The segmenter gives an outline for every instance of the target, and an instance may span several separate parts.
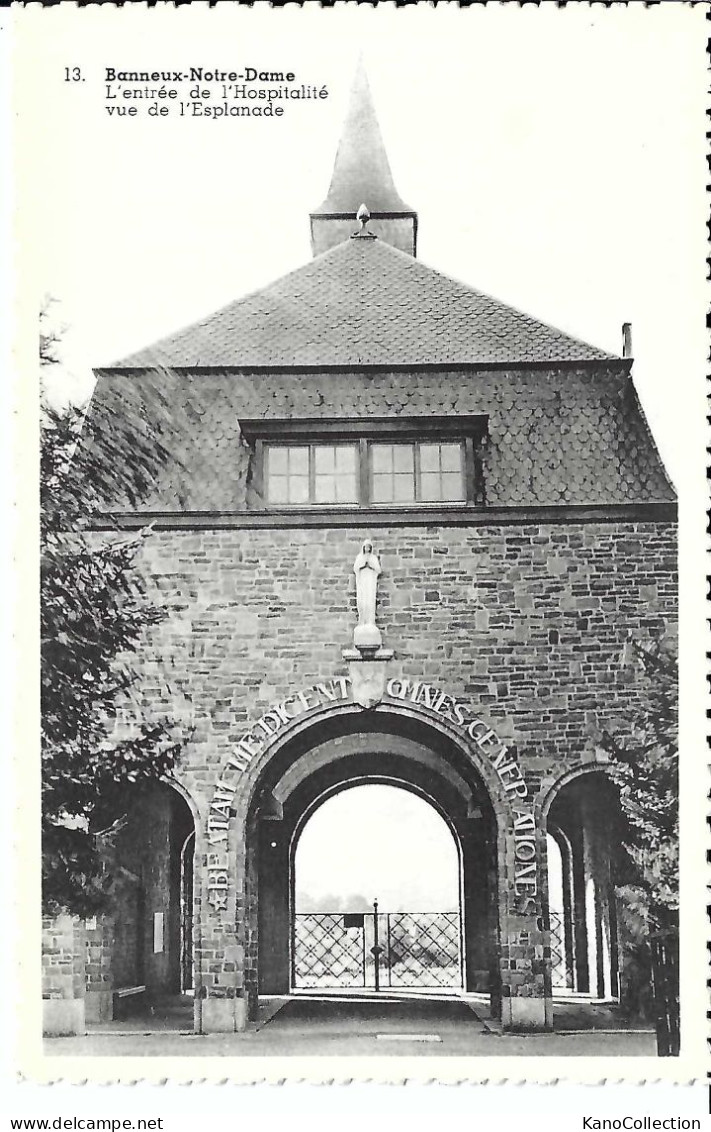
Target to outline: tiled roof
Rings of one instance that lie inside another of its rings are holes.
[[[98,419],[100,436],[111,437],[116,427],[141,428],[159,437],[171,453],[145,509],[149,511],[242,511],[254,504],[249,468],[250,450],[240,434],[239,421],[246,418],[310,419],[422,418],[424,433],[432,413],[448,416],[488,415],[488,438],[484,452],[486,500],[490,507],[620,504],[672,501],[674,494],[644,420],[630,376],[620,362],[559,369],[450,371],[265,373],[203,373],[172,371],[140,374],[102,373],[90,409]]]
[[[110,368],[167,366],[185,368],[318,367],[544,363],[607,360],[610,355],[443,274],[376,238],[348,239],[261,290],[236,301],[207,318],[120,361]]]

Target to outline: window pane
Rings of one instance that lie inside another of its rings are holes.
[[[393,464],[395,472],[404,472],[411,471],[414,467],[414,446],[410,445],[395,445],[393,448]]]
[[[318,445],[314,447],[315,493],[314,501],[318,503],[357,502],[356,447],[351,445]]]
[[[268,490],[268,498],[270,503],[275,504],[284,504],[288,502],[288,482],[286,477],[270,475],[269,479]]]
[[[394,485],[393,498],[394,502],[407,502],[414,501],[414,480],[411,475],[399,474],[393,475],[393,487]]]
[[[388,472],[392,470],[393,450],[393,445],[373,444],[371,447],[371,452],[372,468],[374,473]]]
[[[308,476],[308,472],[309,450],[307,446],[301,447],[291,447],[288,449],[289,455],[289,471],[290,475],[296,474]]]
[[[340,503],[356,503],[358,500],[358,496],[356,484],[355,471],[350,474],[337,475],[335,483],[336,489],[336,501]]]
[[[392,477],[388,474],[373,474],[372,491],[372,498],[374,503],[384,503],[392,501]]]
[[[463,501],[465,497],[461,471],[457,472],[447,472],[442,474],[441,481],[441,499],[448,502],[459,501]]]
[[[440,449],[441,453],[441,467],[443,471],[457,472],[461,473],[462,462],[461,455],[461,444],[455,444],[450,443],[446,444],[442,444]]]
[[[268,448],[268,468],[270,474],[279,475],[286,475],[288,463],[288,448],[274,446]]]
[[[372,503],[396,503],[400,504],[414,502],[415,497],[414,456],[414,444],[373,444],[370,448],[372,475]]]
[[[420,482],[420,498],[424,501],[436,501],[441,499],[440,478],[439,473],[432,473],[428,472],[421,475]]]
[[[337,472],[344,474],[348,473],[354,475],[356,470],[356,449],[355,445],[340,445],[335,448],[336,458],[336,468]]]
[[[308,476],[290,476],[289,481],[289,503],[294,504],[305,504],[309,502],[309,483]]]
[[[439,456],[440,446],[437,444],[424,443],[420,445],[420,467],[423,472],[439,471]]]
[[[317,475],[315,479],[315,501],[319,503],[335,502],[335,480],[334,476]]]
[[[331,446],[317,445],[314,450],[315,464],[315,469],[316,475],[333,473],[335,466],[335,449]]]

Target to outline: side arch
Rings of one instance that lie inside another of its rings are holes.
[[[180,949],[180,991],[191,990],[193,995],[193,1026],[196,1033],[200,1033],[202,1023],[203,977],[201,958],[202,942],[202,923],[201,916],[203,875],[198,863],[205,850],[205,838],[204,825],[199,808],[190,790],[175,774],[163,776],[162,781],[178,794],[189,810],[192,817],[193,826],[184,837],[179,853]]]
[[[551,910],[548,887],[548,866],[546,862],[546,883],[544,887],[544,917],[554,931],[557,910],[563,914],[566,952],[573,960],[568,985],[571,990],[600,999],[616,998],[619,992],[617,912],[615,882],[622,852],[619,813],[619,795],[605,762],[588,760],[571,768],[551,785],[544,798],[541,808],[541,820],[545,831],[556,838],[568,863],[568,881],[564,909]]]
[[[550,809],[556,797],[565,786],[577,779],[585,775],[596,773],[603,775],[607,781],[611,782],[607,768],[609,763],[598,760],[586,760],[580,762],[569,769],[551,784],[542,799],[540,805],[540,815],[543,828],[547,830],[547,822]]]

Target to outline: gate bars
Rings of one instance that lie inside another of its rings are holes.
[[[382,988],[462,988],[461,941],[461,921],[459,912],[379,912],[377,900],[371,912],[302,913],[294,915],[292,949],[292,984],[295,989],[336,988],[368,988],[378,991]]]

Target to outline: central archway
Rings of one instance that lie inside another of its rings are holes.
[[[388,778],[366,778],[326,791],[305,815],[294,833],[291,855],[291,990],[363,990],[454,991],[463,989],[462,853],[458,835],[433,801],[404,781]]]
[[[461,929],[459,986],[469,991],[490,992],[494,1011],[499,1007],[500,993],[497,855],[499,832],[489,792],[471,758],[445,735],[417,721],[379,714],[365,715],[333,717],[280,748],[278,757],[271,759],[252,795],[247,824],[245,871],[245,907],[256,910],[256,922],[247,942],[252,956],[246,990],[253,1016],[258,995],[288,994],[293,986],[293,922],[294,906],[293,863],[299,837],[310,817],[329,798],[363,783],[391,784],[421,797],[447,823],[459,860],[459,910]]]

